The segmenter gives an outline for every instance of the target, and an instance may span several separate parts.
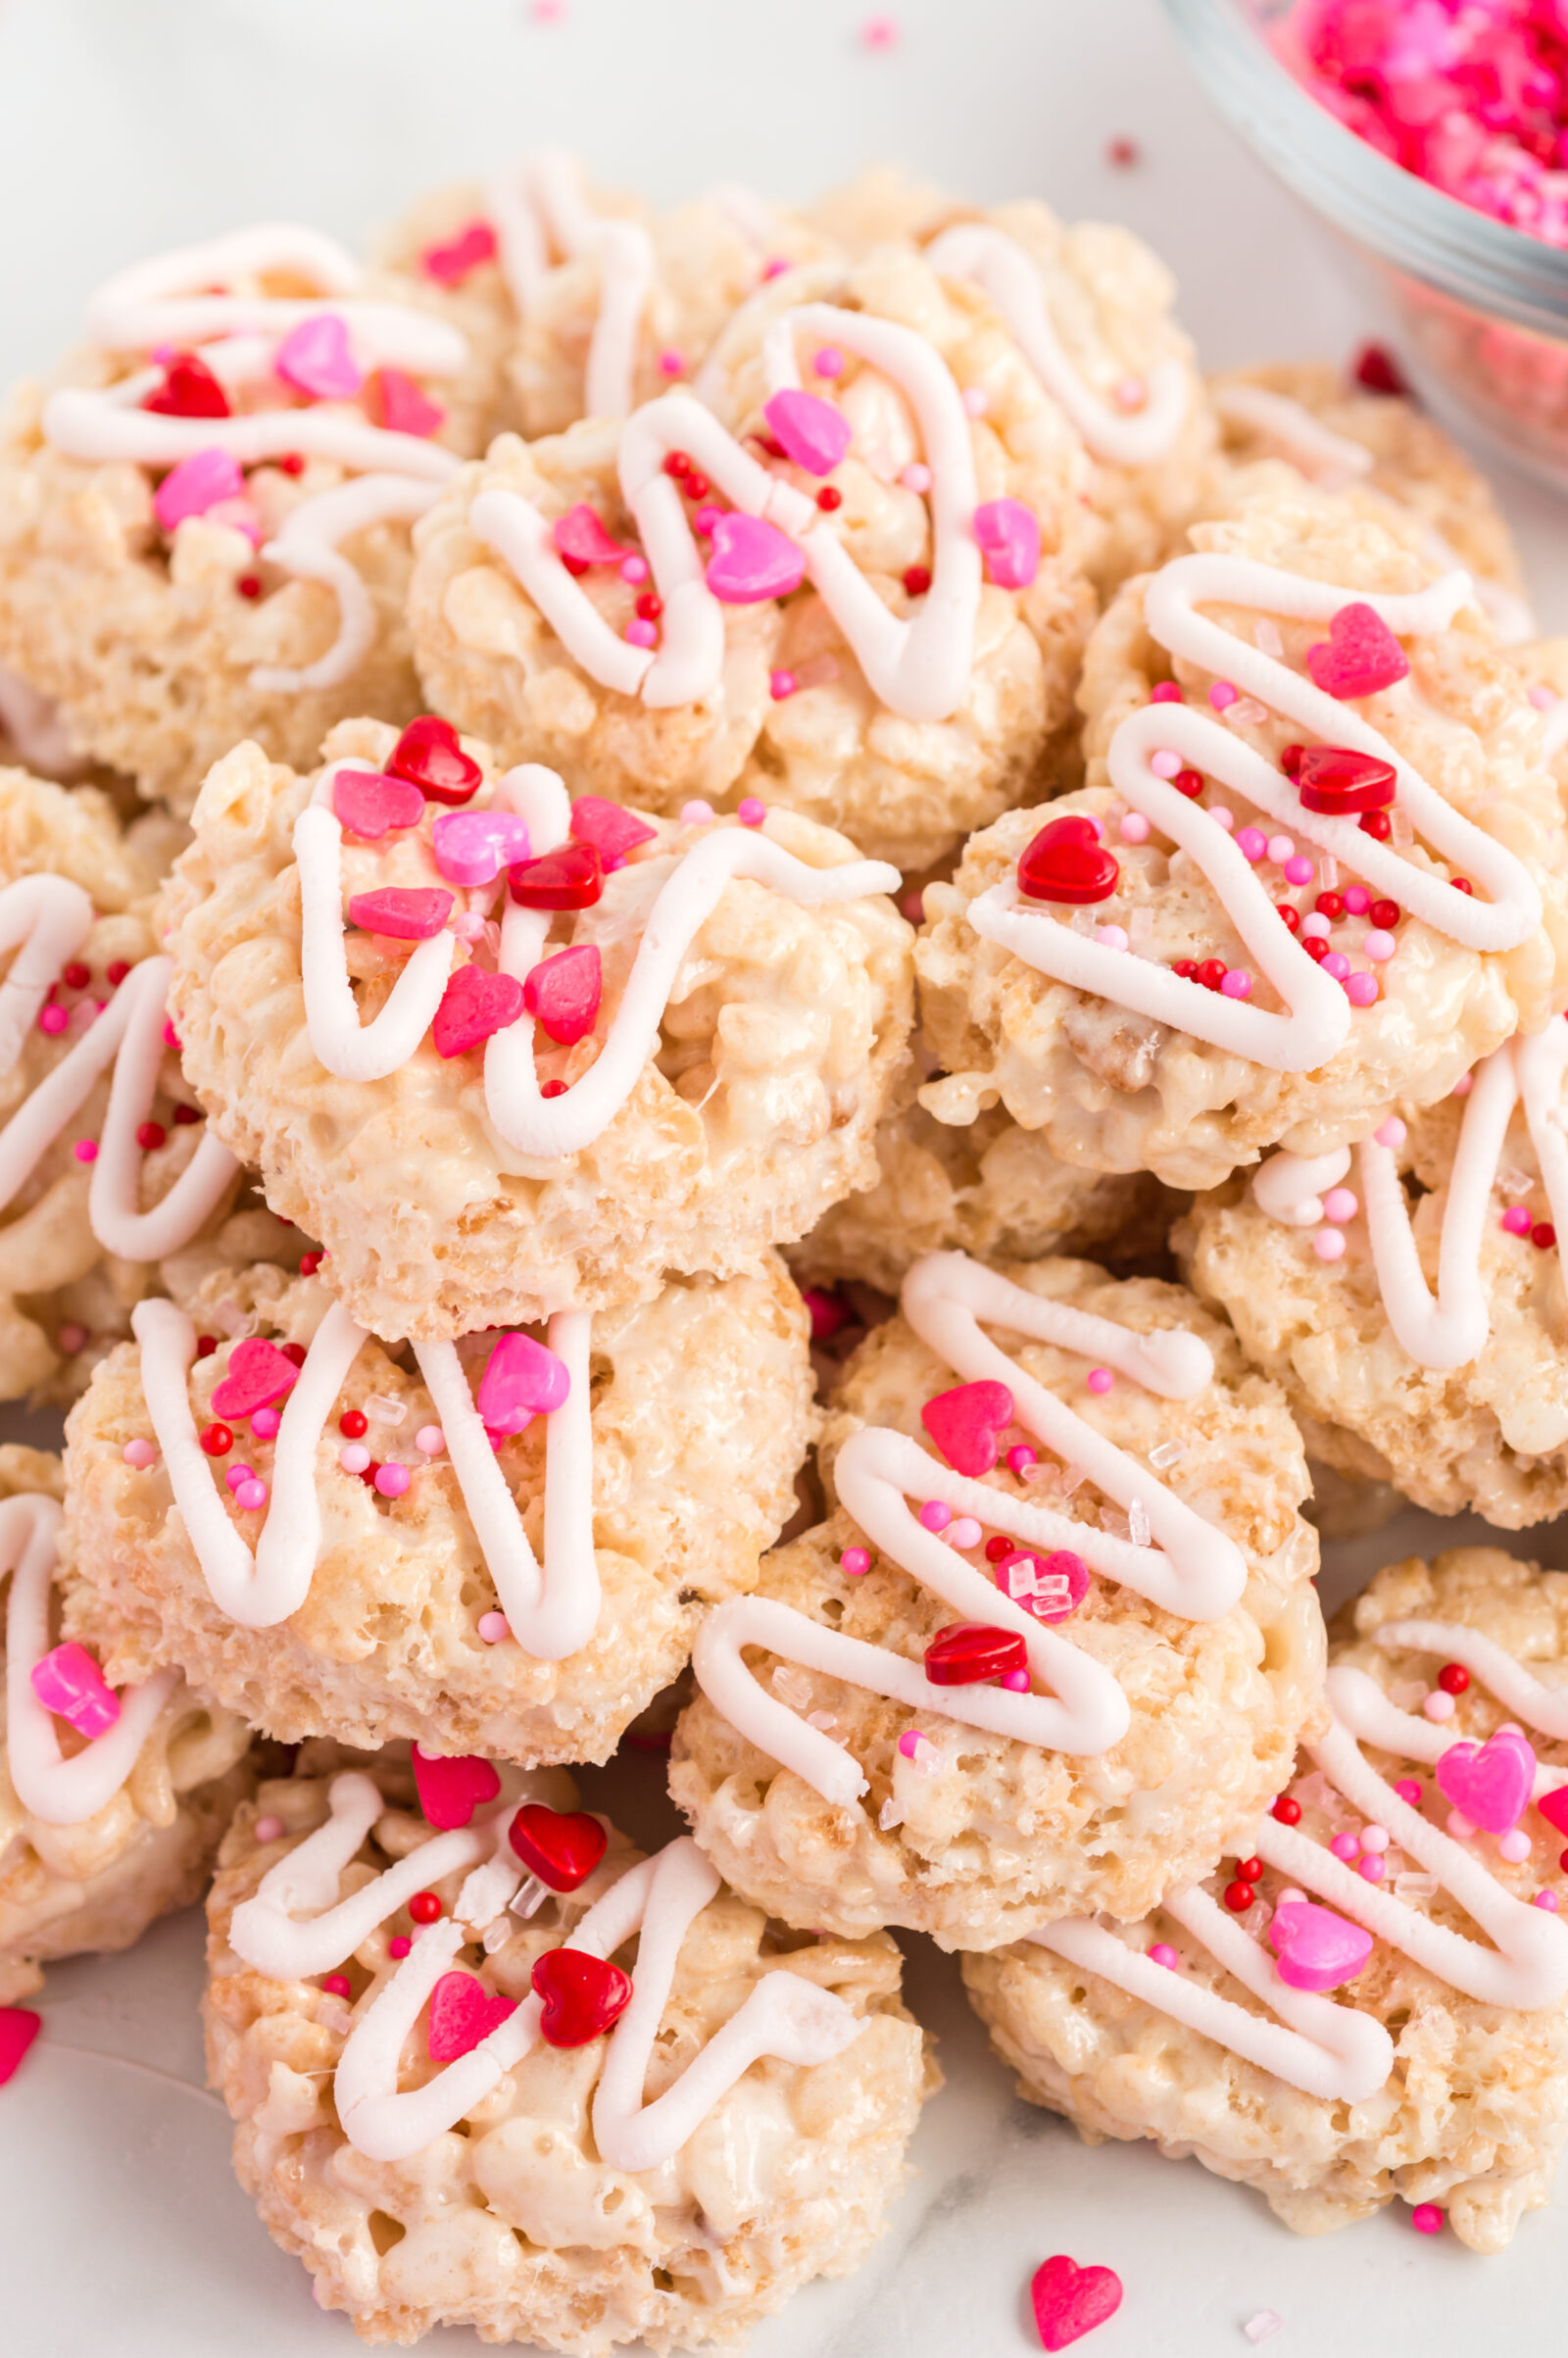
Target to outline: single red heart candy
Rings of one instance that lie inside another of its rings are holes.
[[[386,764],[390,773],[418,786],[426,796],[449,806],[467,802],[483,781],[481,766],[463,751],[453,724],[437,716],[423,715],[410,723],[403,731]]]
[[[444,1832],[468,1826],[475,1808],[495,1798],[500,1791],[500,1778],[494,1764],[478,1755],[437,1756],[424,1754],[416,1744],[412,1746],[412,1759],[420,1807],[428,1823]]]
[[[548,910],[573,910],[596,905],[603,893],[603,863],[597,845],[570,842],[543,856],[513,865],[509,870],[509,888],[513,900],[522,907]]]
[[[1037,2270],[1031,2282],[1031,2295],[1038,2332],[1046,2351],[1058,2352],[1107,2321],[1120,2306],[1123,2295],[1122,2282],[1113,2270],[1100,2265],[1080,2269],[1067,2255],[1054,2255]]]
[[[1329,640],[1306,648],[1306,664],[1316,686],[1340,700],[1365,697],[1391,686],[1409,675],[1409,663],[1396,635],[1371,605],[1357,600],[1341,609],[1331,619]]]
[[[560,1813],[541,1803],[524,1803],[517,1811],[509,1830],[510,1844],[528,1872],[556,1892],[569,1892],[579,1888],[597,1868],[606,1852],[608,1838],[603,1824],[587,1812]]]
[[[601,1005],[602,991],[601,952],[595,945],[572,947],[546,959],[528,973],[522,984],[524,1006],[551,1038],[563,1045],[573,1045],[592,1031]]]
[[[1541,1795],[1535,1803],[1542,1816],[1561,1835],[1568,1839],[1568,1783]]]
[[[221,1420],[240,1420],[284,1396],[298,1380],[300,1369],[276,1345],[263,1338],[249,1337],[233,1345],[224,1374],[213,1391],[211,1401],[213,1414]]]
[[[1008,1674],[1028,1670],[1028,1654],[1023,1635],[991,1624],[959,1623],[943,1630],[926,1647],[924,1657],[925,1675],[932,1684],[948,1687],[964,1686],[997,1680]]]
[[[41,2017],[33,2010],[17,2007],[0,2007],[0,2086],[4,2085],[13,2077],[41,2028]]]
[[[220,418],[231,416],[231,407],[222,386],[208,365],[193,353],[177,353],[166,365],[163,384],[143,400],[142,407],[147,412],[174,417]]]
[[[454,905],[454,894],[441,888],[405,888],[385,887],[350,898],[349,919],[361,929],[397,939],[422,941],[436,937],[446,925]]]
[[[471,963],[459,967],[449,979],[431,1025],[432,1042],[441,1057],[449,1058],[471,1049],[520,1018],[524,1007],[522,983],[509,974],[492,973]]]
[[[1098,840],[1093,822],[1080,814],[1070,814],[1048,823],[1033,838],[1017,863],[1018,888],[1029,899],[1078,905],[1093,905],[1109,898],[1115,891],[1120,874],[1118,861]]]
[[[657,829],[626,809],[596,796],[586,794],[573,805],[569,823],[572,839],[595,846],[599,852],[606,875],[624,865],[628,852],[656,837]]]
[[[565,1946],[545,1952],[532,1969],[532,1989],[542,2001],[541,2032],[546,2042],[563,2049],[583,2046],[608,2032],[625,2009],[632,1994],[632,1980],[614,1965],[588,1952]]]
[[[1330,815],[1359,814],[1392,806],[1396,796],[1396,774],[1393,764],[1349,749],[1317,745],[1300,749],[1295,775],[1304,809]]]
[[[983,1380],[954,1388],[925,1401],[920,1412],[922,1423],[947,1461],[958,1473],[975,1478],[991,1470],[1000,1454],[1000,1438],[1013,1420],[1016,1409],[1009,1388],[997,1381]]]
[[[332,787],[332,808],[340,822],[353,833],[374,841],[389,830],[402,830],[417,825],[424,811],[424,798],[411,782],[381,773],[344,768],[337,770]]]
[[[470,2052],[515,2011],[518,2000],[487,1991],[477,1978],[464,1971],[453,1971],[439,1977],[430,1995],[426,2042],[431,2060],[440,2063],[452,2062]]]

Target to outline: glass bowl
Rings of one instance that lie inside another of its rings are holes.
[[[1414,387],[1428,406],[1563,490],[1568,488],[1568,254],[1470,208],[1396,165],[1349,130],[1296,81],[1269,44],[1290,16],[1296,0],[1164,0],[1168,14],[1210,97],[1272,172],[1336,232],[1390,319],[1390,337]]]

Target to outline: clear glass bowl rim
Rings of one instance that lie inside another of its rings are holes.
[[[1396,268],[1453,298],[1560,339],[1568,329],[1568,255],[1455,200],[1391,161],[1353,133],[1303,89],[1270,50],[1246,0],[1164,0],[1167,15],[1215,104],[1277,176],[1335,227]]]

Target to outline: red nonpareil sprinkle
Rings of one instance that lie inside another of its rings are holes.
[[[540,1085],[540,1095],[542,1100],[554,1100],[566,1094],[567,1084],[562,1079],[550,1079]]]
[[[1201,773],[1190,767],[1183,767],[1170,781],[1181,794],[1188,799],[1196,801],[1203,791],[1204,779]]]
[[[409,1913],[413,1921],[422,1926],[436,1921],[443,1915],[443,1904],[438,1895],[429,1890],[415,1893],[409,1902]]]
[[[118,988],[124,980],[130,971],[130,962],[123,959],[117,959],[110,962],[106,969],[106,980],[112,988]]]
[[[1451,888],[1469,897],[1473,895],[1474,888],[1470,880],[1461,876],[1455,876],[1449,879]]]
[[[319,1251],[307,1253],[301,1256],[299,1264],[299,1274],[304,1277],[314,1276],[321,1266],[324,1255]]]
[[[1279,759],[1281,768],[1285,775],[1293,780],[1298,776],[1303,756],[1306,750],[1300,743],[1291,743],[1282,749]]]
[[[345,1998],[351,1995],[351,1985],[347,1976],[341,1973],[332,1973],[323,1977],[319,1986],[323,1993]]]
[[[152,1152],[166,1144],[167,1132],[162,1124],[149,1120],[138,1125],[135,1135],[137,1145],[145,1152]]]
[[[700,502],[707,499],[711,488],[708,477],[694,467],[689,469],[684,485],[685,496],[694,502]]]
[[[680,482],[692,473],[692,461],[683,451],[671,450],[665,457],[662,463],[662,472]]]
[[[254,573],[247,573],[237,577],[235,583],[237,593],[249,600],[257,600],[262,596],[263,585],[261,577]]]
[[[202,1429],[199,1438],[201,1448],[208,1455],[216,1457],[227,1454],[232,1449],[233,1440],[232,1430],[226,1425],[219,1422],[212,1422]]]
[[[297,1367],[302,1367],[308,1354],[306,1346],[295,1342],[285,1342],[278,1347],[282,1355]]]
[[[662,618],[664,611],[663,601],[656,592],[645,592],[636,599],[635,612],[639,619],[656,622]]]
[[[1250,1856],[1237,1861],[1237,1880],[1254,1885],[1261,1880],[1263,1869],[1263,1862],[1258,1858]]]
[[[357,1409],[351,1409],[342,1413],[338,1420],[341,1433],[351,1441],[361,1439],[368,1429],[368,1420],[364,1412]]]
[[[1456,1696],[1466,1693],[1470,1684],[1470,1674],[1464,1666],[1456,1662],[1448,1662],[1439,1670],[1437,1683],[1444,1693]]]
[[[1123,170],[1136,166],[1141,160],[1141,150],[1137,141],[1128,135],[1117,135],[1107,141],[1105,153],[1107,163],[1114,169]]]
[[[852,1312],[837,1294],[817,1288],[808,1288],[803,1291],[803,1300],[809,1315],[811,1340],[815,1342],[827,1342],[851,1320]]]
[[[1198,970],[1197,962],[1189,957],[1173,961],[1171,971],[1181,979],[1192,979],[1196,977]]]
[[[210,1355],[217,1350],[218,1338],[212,1335],[201,1335],[197,1337],[195,1356],[199,1360]]]
[[[1213,991],[1218,991],[1226,970],[1224,959],[1213,958],[1202,961],[1197,966],[1195,978],[1202,988]]]
[[[1287,1826],[1294,1826],[1299,1823],[1302,1813],[1300,1803],[1289,1794],[1280,1794],[1272,1805],[1271,1814],[1276,1821]]]
[[[278,457],[274,463],[279,471],[290,477],[300,477],[305,469],[305,459],[301,453],[287,453]]]
[[[1368,913],[1371,925],[1375,928],[1390,932],[1399,922],[1402,914],[1400,905],[1390,899],[1379,899],[1371,904]]]
[[[912,597],[921,596],[927,593],[931,587],[932,575],[931,568],[923,565],[914,565],[907,567],[903,574],[903,585],[906,594]]]
[[[1317,894],[1314,904],[1315,913],[1331,920],[1337,919],[1344,913],[1345,906],[1343,897],[1337,892],[1328,891]]]
[[[1392,824],[1388,812],[1380,810],[1367,812],[1361,816],[1358,823],[1361,830],[1377,841],[1388,841],[1392,832]]]
[[[819,510],[830,513],[840,508],[843,501],[843,493],[834,485],[822,485],[815,494],[815,503]]]
[[[1275,905],[1277,912],[1289,931],[1295,934],[1298,933],[1300,925],[1300,915],[1295,905],[1289,902],[1282,902]]]
[[[1355,354],[1350,372],[1352,379],[1366,391],[1390,397],[1411,397],[1412,389],[1395,356],[1384,345],[1369,341]]]
[[[1330,955],[1331,945],[1327,937],[1319,935],[1303,937],[1300,947],[1316,962],[1320,962]]]
[[[173,1107],[172,1117],[175,1126],[189,1126],[201,1121],[204,1117],[200,1108],[186,1104],[178,1104]]]
[[[1557,1240],[1554,1225],[1548,1222],[1538,1222],[1531,1229],[1531,1241],[1539,1249],[1544,1251],[1554,1248]]]
[[[1244,1913],[1254,1903],[1255,1890],[1250,1884],[1237,1879],[1228,1884],[1222,1895],[1225,1908],[1238,1915]]]
[[[1015,1552],[1015,1544],[1009,1537],[998,1533],[986,1542],[985,1552],[988,1561],[996,1563]]]
[[[72,960],[63,967],[61,979],[67,988],[79,991],[86,988],[90,980],[90,969],[86,964],[78,960]]]

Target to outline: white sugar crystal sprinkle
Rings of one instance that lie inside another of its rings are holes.
[[[364,1400],[364,1413],[371,1423],[395,1428],[403,1423],[408,1413],[407,1404],[388,1396],[371,1394]]]
[[[1129,1501],[1128,1514],[1129,1536],[1133,1545],[1140,1547],[1146,1547],[1150,1545],[1152,1534],[1151,1524],[1147,1509],[1142,1499],[1135,1497]]]
[[[806,1724],[811,1728],[826,1734],[836,1729],[837,1723],[833,1714],[825,1710],[818,1710],[808,1714]]]
[[[1426,1872],[1406,1871],[1394,1878],[1393,1892],[1396,1899],[1406,1903],[1432,1898],[1440,1888],[1437,1876]]]
[[[549,1895],[548,1888],[538,1877],[528,1876],[510,1903],[510,1912],[525,1921],[534,1915]]]
[[[1276,624],[1270,617],[1264,616],[1257,619],[1253,627],[1253,643],[1264,653],[1276,659],[1282,658],[1284,654],[1283,640]]]
[[[1264,2310],[1256,2313],[1244,2324],[1243,2331],[1250,2342],[1257,2344],[1269,2338],[1281,2329],[1284,2321],[1280,2314],[1271,2310]]]
[[[771,1675],[772,1688],[781,1700],[794,1709],[803,1709],[811,1702],[813,1690],[809,1678],[798,1670],[786,1665],[777,1665]]]
[[[1394,848],[1406,849],[1414,841],[1413,830],[1407,811],[1396,802],[1390,811],[1391,831],[1390,840]]]
[[[878,1821],[880,1829],[885,1832],[891,1831],[904,1822],[904,1812],[895,1798],[891,1794],[882,1806]]]
[[[1150,1466],[1156,1471],[1164,1471],[1180,1460],[1186,1452],[1185,1445],[1175,1441],[1169,1441],[1159,1445],[1150,1452]]]
[[[499,1917],[486,1928],[482,1936],[482,1944],[485,1954],[490,1955],[505,1945],[513,1935],[504,1915]]]

